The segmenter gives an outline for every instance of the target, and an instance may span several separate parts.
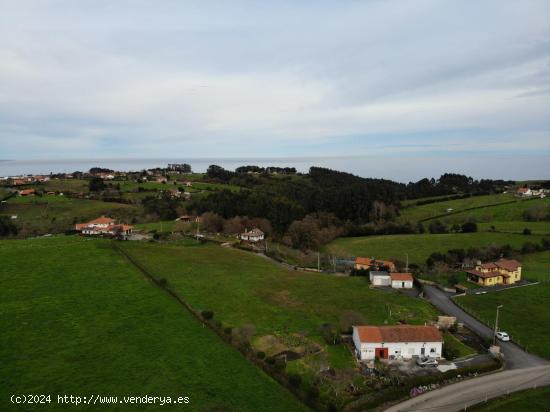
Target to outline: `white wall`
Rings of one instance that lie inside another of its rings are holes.
[[[400,289],[401,288],[413,288],[413,282],[411,281],[398,281],[396,280],[391,282],[393,283],[391,284],[392,288]],[[404,282],[404,287],[403,285]]]
[[[423,347],[425,349],[424,356],[427,356],[435,358],[440,358],[442,353],[442,342],[416,342],[382,343],[359,343],[358,336],[356,340],[356,334],[354,330],[354,342],[356,349],[360,348],[360,360],[373,360],[375,357],[375,349],[380,348],[388,348],[388,357],[392,356],[401,357],[408,360],[414,356],[421,356]]]

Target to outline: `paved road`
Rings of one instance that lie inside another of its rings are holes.
[[[477,378],[467,380],[432,391],[408,400],[386,409],[386,412],[412,412],[416,411],[443,412],[459,411],[492,398],[503,396],[510,392],[532,388],[536,386],[545,386],[550,385],[550,365],[523,369],[510,370],[482,376]]]
[[[463,323],[475,333],[483,337],[493,337],[493,330],[464,311],[456,305],[453,302],[449,295],[434,286],[425,285],[425,297],[440,310],[449,315],[457,317],[458,321]],[[541,358],[526,352],[512,342],[499,342],[505,358],[507,369],[515,369],[528,368],[550,364],[547,360]]]

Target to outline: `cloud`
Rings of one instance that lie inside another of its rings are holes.
[[[549,153],[550,122],[547,109],[550,105],[550,3],[543,1],[482,1],[473,6],[458,0],[303,2],[237,2],[69,1],[19,1],[2,5],[0,16],[0,140],[3,157],[170,156],[177,150],[191,157],[218,156],[293,156],[370,153],[391,156],[397,150],[411,155],[426,150],[444,156],[468,155],[472,152]]]

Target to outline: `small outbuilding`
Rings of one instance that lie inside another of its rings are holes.
[[[391,287],[397,289],[409,289],[413,288],[414,279],[411,273],[392,273],[390,274],[391,280]]]
[[[391,277],[389,273],[384,271],[370,271],[369,273],[369,277],[370,283],[374,286],[391,286]]]

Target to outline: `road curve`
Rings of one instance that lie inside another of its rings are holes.
[[[447,412],[464,410],[469,407],[487,400],[505,395],[509,393],[531,388],[550,385],[550,365],[529,368],[510,370],[486,375],[479,377],[462,381],[421,395],[393,406],[384,411],[388,412]]]
[[[443,312],[451,316],[455,316],[459,322],[463,322],[467,327],[480,336],[490,338],[493,336],[493,330],[467,313],[455,304],[448,294],[433,286],[424,285],[425,297],[435,306]],[[535,355],[529,354],[512,342],[499,342],[506,364],[506,369],[514,369],[529,368],[546,365],[550,365],[548,361]]]

